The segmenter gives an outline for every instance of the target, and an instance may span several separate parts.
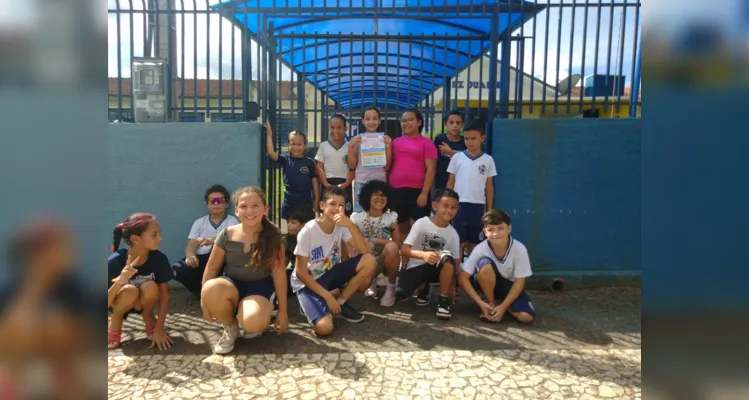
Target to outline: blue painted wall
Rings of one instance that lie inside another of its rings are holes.
[[[543,283],[554,277],[561,277],[571,284],[591,284],[638,279],[640,272],[640,157],[641,121],[628,119],[599,120],[583,119],[562,119],[558,120],[498,120],[494,121],[493,154],[499,173],[495,180],[495,206],[507,210],[512,217],[513,235],[528,247],[536,283]]]
[[[258,123],[248,123],[227,123],[109,124],[107,131],[109,150],[109,180],[110,206],[107,213],[109,223],[112,227],[132,213],[142,211],[155,214],[160,221],[163,239],[161,248],[172,262],[182,258],[190,228],[194,220],[208,212],[203,199],[204,191],[214,183],[224,184],[231,192],[240,187],[260,184],[260,129]],[[111,232],[108,241],[111,246]]]

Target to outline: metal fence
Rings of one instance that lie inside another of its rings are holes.
[[[399,117],[405,108],[418,107],[425,115],[425,135],[432,136],[445,130],[443,118],[451,108],[490,122],[493,118],[638,117],[640,112],[640,1],[545,0],[531,3],[514,0],[496,2],[421,0],[356,0],[288,0],[211,2],[207,0],[109,0],[110,79],[109,120],[131,121],[136,101],[130,79],[133,58],[167,59],[165,92],[167,121],[228,122],[247,120],[247,103],[257,103],[260,119],[273,123],[276,147],[284,151],[287,132],[293,128],[307,131],[312,149],[327,138],[327,119],[336,112],[347,115],[352,122],[349,130],[353,134],[365,108],[373,104],[381,110],[384,132],[394,137],[400,135]],[[274,165],[264,165],[273,206],[280,204],[280,174]],[[389,32],[386,21],[402,24],[434,24],[434,31]],[[374,21],[374,31],[347,29],[353,21]]]

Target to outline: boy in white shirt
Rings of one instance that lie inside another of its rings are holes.
[[[529,297],[524,290],[526,278],[532,275],[527,249],[524,245],[510,236],[512,228],[509,214],[502,210],[491,210],[484,215],[481,221],[487,239],[477,246],[462,266],[459,278],[460,285],[468,296],[472,298],[481,309],[480,321],[494,323],[499,322],[509,309],[511,316],[520,322],[530,324],[535,319],[535,311]],[[485,302],[478,294],[479,289],[485,295]]]
[[[344,213],[345,195],[343,188],[332,186],[325,189],[320,206],[322,212],[321,216],[308,222],[299,233],[295,250],[296,266],[291,278],[291,285],[298,298],[302,314],[306,316],[316,334],[320,336],[330,335],[333,331],[333,315],[340,315],[349,322],[361,322],[365,318],[347,302],[356,291],[365,291],[375,271],[376,261],[375,257],[367,252],[367,246],[363,237],[356,226]],[[346,244],[355,248],[360,255],[341,262]],[[330,293],[340,289],[340,294],[336,296]]]
[[[449,175],[447,187],[455,190],[460,195],[461,203],[453,224],[460,238],[460,259],[463,255],[464,248],[467,244],[469,253],[480,242],[479,237],[481,230],[481,219],[484,213],[492,209],[494,193],[493,177],[497,175],[496,168],[493,158],[480,149],[485,139],[485,123],[480,120],[473,120],[464,128],[464,138],[466,150],[455,154],[451,159],[447,169]]]
[[[440,282],[440,291],[436,316],[441,319],[451,319],[450,293],[454,293],[455,276],[460,264],[459,259],[455,257],[459,249],[459,238],[457,233],[450,223],[458,210],[460,197],[453,189],[438,189],[435,195],[435,200],[431,203],[436,215],[429,217],[422,217],[415,222],[401,248],[401,255],[410,258],[406,267],[401,270],[398,283],[395,290],[395,299],[404,300],[410,298],[416,289],[420,288],[416,301],[417,306],[427,306],[430,302],[431,283]]]
[[[230,195],[227,189],[222,185],[213,185],[205,191],[204,198],[210,214],[197,219],[193,224],[188,237],[188,241],[185,251],[185,257],[171,266],[175,280],[181,283],[191,292],[199,296],[201,292],[201,285],[205,268],[207,264],[215,238],[220,231],[226,227],[241,223],[236,217],[227,213],[230,201]]]

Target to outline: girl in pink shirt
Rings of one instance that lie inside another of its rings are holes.
[[[412,224],[420,218],[430,216],[430,190],[435,177],[437,157],[437,151],[432,141],[421,135],[424,125],[424,120],[421,112],[413,108],[405,111],[401,118],[401,127],[404,135],[392,140],[392,166],[390,181],[395,190],[393,209],[398,215],[398,224],[401,237],[406,237]]]

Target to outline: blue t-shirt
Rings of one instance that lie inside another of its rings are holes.
[[[461,135],[458,142],[454,142],[449,139],[446,133],[442,133],[435,136],[434,143],[437,148],[439,154],[438,155],[435,178],[435,188],[439,189],[446,187],[449,176],[447,169],[451,159],[451,156],[443,153],[439,153],[439,146],[444,143],[445,143],[457,153],[467,149],[463,138]]]
[[[314,160],[308,157],[297,158],[289,156],[279,155],[276,162],[282,165],[283,177],[283,182],[285,186],[285,190],[284,197],[286,202],[293,205],[312,204],[313,200],[312,195],[312,179],[316,177],[316,164]]]
[[[159,250],[149,251],[147,260],[143,265],[136,267],[137,271],[135,275],[127,282],[130,284],[139,285],[147,281],[155,281],[156,284],[166,283],[174,277],[167,256]],[[118,250],[110,255],[108,259],[108,288],[113,285],[112,280],[118,277],[123,269],[127,261],[128,249],[124,248]]]

